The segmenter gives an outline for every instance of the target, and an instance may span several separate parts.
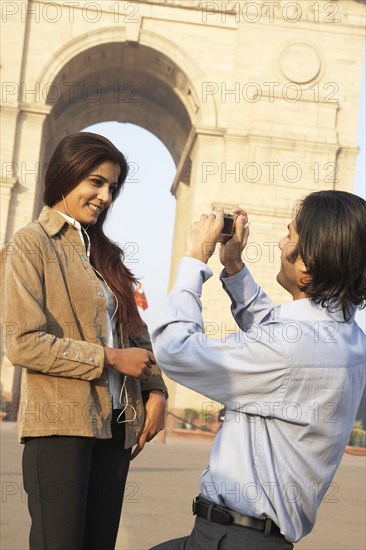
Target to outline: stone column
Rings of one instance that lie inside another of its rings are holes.
[[[17,140],[15,144],[14,158],[17,168],[17,177],[19,185],[15,189],[15,196],[10,208],[10,219],[12,234],[23,226],[27,222],[33,219],[37,213],[35,213],[35,205],[37,197],[39,193],[39,188],[42,183],[44,167],[39,163],[44,120],[51,110],[51,106],[33,105],[22,104],[20,110],[17,127]]]
[[[195,128],[191,137],[189,149],[182,172],[185,176],[184,181],[180,181],[173,186],[173,191],[177,199],[175,231],[173,244],[170,287],[174,284],[179,259],[184,255],[187,233],[192,222],[198,219],[201,213],[210,212],[214,203],[219,204],[220,194],[220,174],[213,175],[212,180],[207,176],[216,170],[211,165],[211,159],[219,159],[224,157],[224,146],[221,130],[216,128]],[[178,411],[187,407],[191,407],[201,411],[203,401],[209,401],[201,395],[168,380],[168,384],[170,397],[169,402],[169,408]],[[205,320],[216,318],[218,312],[222,310],[221,300],[225,300],[225,296],[219,291],[220,283],[213,279],[204,286],[204,310]],[[209,262],[211,266],[217,263],[216,258]],[[211,327],[216,327],[216,322]],[[218,268],[214,267],[216,273]]]
[[[14,160],[14,148],[17,124],[17,119],[19,110],[14,102],[14,105],[2,105],[1,113],[2,121],[2,138],[0,147],[1,153],[1,201],[0,206],[1,210],[0,233],[0,241],[1,245],[6,241],[7,235],[7,227],[10,201],[12,191],[17,181],[17,166]]]
[[[43,124],[50,108],[45,107],[26,105],[22,104],[17,121],[17,127],[15,132],[14,149],[13,176],[7,179],[1,188],[1,220],[2,242],[12,237],[15,232],[35,217],[34,212],[36,199],[42,179],[42,168],[39,164]],[[20,377],[16,377],[13,385],[14,370],[11,364],[4,354],[4,350],[0,349],[1,363],[1,388],[5,395],[12,401],[19,395]]]

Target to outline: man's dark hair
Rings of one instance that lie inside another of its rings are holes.
[[[294,225],[299,237],[295,251],[290,256],[290,261],[295,261],[297,257],[301,257],[311,277],[310,281],[303,284],[301,290],[307,294],[313,302],[319,304],[331,310],[341,307],[346,321],[351,317],[354,306],[365,307],[366,303],[366,202],[362,198],[347,192],[331,190],[312,193],[299,203],[294,221]]]

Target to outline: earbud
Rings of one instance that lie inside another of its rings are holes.
[[[63,194],[62,193],[62,197],[64,205],[64,206],[67,212],[73,220],[73,224],[74,226],[76,225],[76,221],[74,217],[70,212],[67,206],[66,201],[66,200]]]
[[[86,253],[88,258],[90,258],[90,251],[91,247],[90,238],[87,232],[80,223],[80,226],[87,238],[88,244],[86,248]],[[76,223],[77,221],[71,213],[68,208],[66,202],[66,200],[63,194],[62,193],[62,197],[64,205],[65,208],[70,217],[73,219],[73,223],[74,227],[76,227]],[[87,229],[89,226],[88,224]]]

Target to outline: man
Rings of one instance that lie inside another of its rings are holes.
[[[252,278],[240,257],[249,236],[247,213],[237,208],[234,237],[220,245],[220,260],[224,267],[221,276],[223,287],[231,299],[231,311],[241,331],[220,340],[208,339],[204,333],[200,298],[203,283],[213,274],[206,263],[214,251],[223,227],[223,210],[202,217],[192,225],[188,239],[186,257],[181,260],[175,285],[168,298],[160,323],[153,333],[153,347],[158,364],[170,378],[226,406],[225,420],[213,443],[209,464],[201,476],[201,494],[194,502],[195,526],[190,536],[158,545],[154,550],[187,550],[286,549],[310,532],[315,522],[317,509],[334,476],[349,437],[365,384],[366,337],[354,320],[355,309],[366,304],[366,202],[353,194],[337,191],[321,191],[309,195],[300,204],[286,236],[280,240],[281,266],[276,280],[292,295],[293,300],[276,307]]]

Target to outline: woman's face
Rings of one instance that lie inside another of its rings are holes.
[[[62,199],[52,207],[57,210],[73,217],[83,225],[91,225],[95,224],[101,212],[111,204],[113,190],[118,186],[118,178],[120,171],[120,165],[107,161],[92,170],[92,172]]]

